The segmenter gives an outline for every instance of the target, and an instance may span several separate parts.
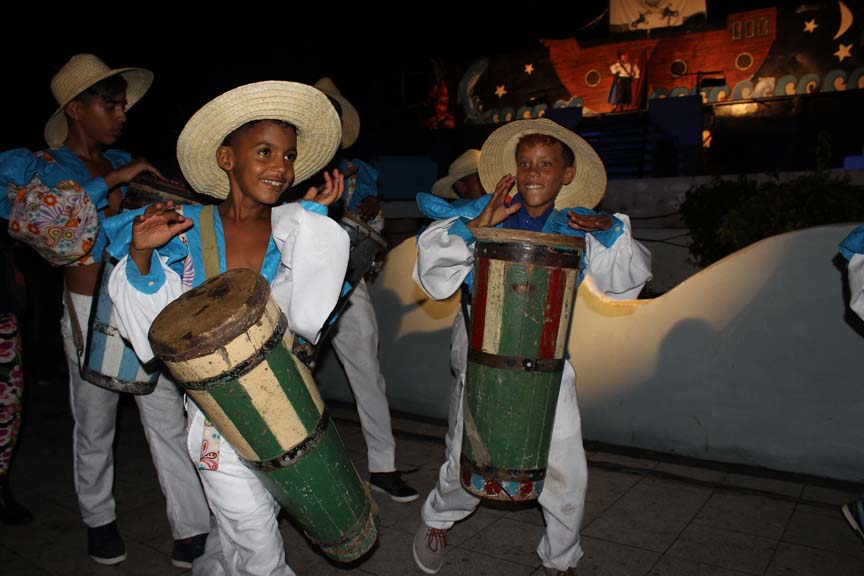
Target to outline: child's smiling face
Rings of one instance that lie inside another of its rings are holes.
[[[574,165],[567,165],[562,148],[565,145],[557,141],[547,142],[537,139],[529,139],[518,144],[516,151],[516,186],[527,212],[532,216],[538,216],[552,205],[563,186],[572,182],[575,172]]]
[[[232,192],[254,199],[258,203],[269,205],[275,204],[286,189],[294,182],[294,165],[297,155],[297,138],[295,128],[289,125],[268,120],[263,120],[237,130],[228,137],[217,153],[217,159],[220,165],[228,174]]]

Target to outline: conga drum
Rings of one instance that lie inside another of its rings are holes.
[[[192,192],[182,185],[171,181],[160,179],[145,173],[140,175],[128,184],[122,204],[123,209],[130,210],[161,202],[173,201],[175,205],[192,204],[200,204]]]
[[[369,492],[346,455],[343,443],[325,408],[310,372],[291,352],[292,334],[287,328],[287,320],[272,296],[266,280],[252,270],[235,269],[210,279],[169,304],[154,321],[148,334],[154,354],[165,363],[178,385],[182,387],[276,499],[329,558],[344,562],[354,560],[369,550],[377,539],[377,518]]]
[[[463,402],[464,429],[460,464],[462,486],[477,497],[507,501],[524,501],[536,499],[542,490],[567,346],[568,332],[579,272],[583,240],[566,236],[487,228],[475,231],[473,291],[467,372]]]
[[[104,263],[91,308],[86,349],[81,374],[84,379],[103,388],[118,392],[125,392],[140,395],[151,393],[156,387],[159,375],[155,362],[142,365],[130,344],[121,337],[117,328],[113,304],[108,291],[108,282],[111,274],[118,261],[106,252],[103,257]]]
[[[346,280],[353,288],[364,278],[370,281],[379,273],[383,263],[383,257],[387,248],[387,242],[379,233],[351,213],[345,213],[339,222],[347,233],[350,241],[350,253],[346,276]]]

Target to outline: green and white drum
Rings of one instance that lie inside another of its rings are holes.
[[[327,413],[309,370],[290,352],[293,335],[287,328],[286,318],[272,297],[266,280],[253,271],[238,269],[213,277],[168,305],[153,322],[149,336],[153,352],[164,362],[175,379],[283,507],[328,557],[344,563],[359,558],[373,546],[377,537],[377,517],[371,496],[346,454],[341,438]]]
[[[463,405],[464,429],[460,466],[462,487],[480,498],[508,501],[526,501],[538,498],[543,486],[567,345],[568,333],[579,273],[583,240],[566,236],[487,228],[475,231],[473,291],[467,372]]]

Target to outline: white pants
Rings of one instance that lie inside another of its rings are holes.
[[[395,470],[395,442],[392,432],[388,401],[386,397],[386,383],[381,371],[378,356],[378,324],[365,280],[360,282],[352,294],[338,321],[337,328],[332,340],[333,347],[344,368],[355,398],[363,434],[367,445],[369,472],[391,472]]]
[[[193,574],[204,576],[295,576],[294,572],[286,565],[283,540],[278,525],[279,504],[252,472],[239,459],[232,447],[223,436],[220,440],[218,470],[200,470],[205,493],[212,510],[215,523],[208,539],[204,555],[193,563]],[[187,445],[189,455],[195,463],[199,459],[204,431],[204,414],[190,401],[189,410],[190,423]]]
[[[81,378],[68,310],[66,309],[61,324],[70,377],[70,402],[74,421],[73,444],[75,486],[83,521],[89,527],[97,527],[116,520],[115,502],[112,494],[114,477],[113,460],[113,444],[119,393],[104,389]],[[135,397],[144,431],[157,473],[160,485],[167,502],[167,515],[174,540],[209,532],[210,525],[209,512],[198,477],[184,450],[186,426],[181,393],[171,381],[160,377],[157,387],[151,394]],[[71,299],[86,343],[92,297],[71,293]]]
[[[575,373],[568,360],[564,367],[552,435],[546,477],[539,501],[546,523],[546,531],[536,550],[544,566],[562,571],[576,564],[583,555],[580,539],[587,487],[587,467],[581,434],[581,422],[575,387]],[[438,482],[425,501],[421,514],[424,523],[433,528],[450,529],[456,521],[464,519],[476,509],[481,500],[462,488],[459,474],[463,427],[462,401],[468,342],[461,310],[454,322],[451,346],[451,368],[460,374],[451,388],[446,445],[446,460],[440,469]]]

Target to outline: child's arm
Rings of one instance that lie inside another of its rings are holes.
[[[469,275],[473,265],[474,237],[461,218],[451,218],[432,223],[417,239],[418,256],[413,272],[413,278],[425,293],[435,300],[446,299],[456,292]]]
[[[328,217],[306,209],[298,204],[287,204],[274,208],[271,212],[271,226],[273,238],[281,254],[281,265],[271,285],[272,293],[286,316],[291,330],[313,343],[317,342],[321,328],[334,307],[340,295],[349,257],[350,243],[347,235],[340,225]]]
[[[651,256],[649,251],[632,237],[629,219],[626,215],[618,214],[599,213],[587,208],[576,207],[568,209],[557,214],[549,225],[552,232],[585,238],[585,255],[583,260],[584,274],[590,274],[595,281],[595,285],[608,296],[618,299],[636,299],[647,281],[651,279]]]
[[[458,290],[462,283],[468,281],[473,264],[474,237],[473,230],[480,227],[494,226],[519,210],[521,204],[508,205],[508,193],[515,183],[515,178],[510,175],[502,177],[484,208],[476,218],[469,220],[465,218],[452,218],[433,223],[418,239],[418,258],[413,273],[414,280],[433,299],[446,299]]]
[[[651,267],[651,254],[646,248],[632,237],[629,217],[622,214],[615,214],[610,228],[591,231],[585,235],[585,256],[584,261],[585,273],[591,275],[597,288],[609,296],[618,299],[636,299],[645,284],[652,278]],[[609,214],[600,216],[610,218]]]
[[[350,211],[354,212],[365,222],[369,223],[380,232],[383,227],[383,217],[379,217],[382,212],[381,206],[378,200],[379,193],[378,186],[378,171],[368,164],[357,159],[352,159],[349,165],[348,171],[354,171],[349,177],[353,182],[354,188],[350,203],[346,208]]]
[[[147,363],[153,356],[148,337],[149,328],[160,311],[183,292],[181,278],[159,255],[155,249],[166,245],[171,239],[192,226],[193,221],[176,212],[172,202],[150,205],[129,224],[124,215],[107,221],[106,228],[114,243],[129,242],[128,255],[123,257],[114,269],[109,280],[109,294],[113,303],[118,330],[130,342],[141,361]]]
[[[135,263],[141,274],[145,276],[149,274],[154,249],[164,245],[175,236],[192,227],[192,220],[184,218],[176,209],[172,201],[150,205],[141,215],[135,217],[132,228],[132,241],[129,247],[129,256]]]

